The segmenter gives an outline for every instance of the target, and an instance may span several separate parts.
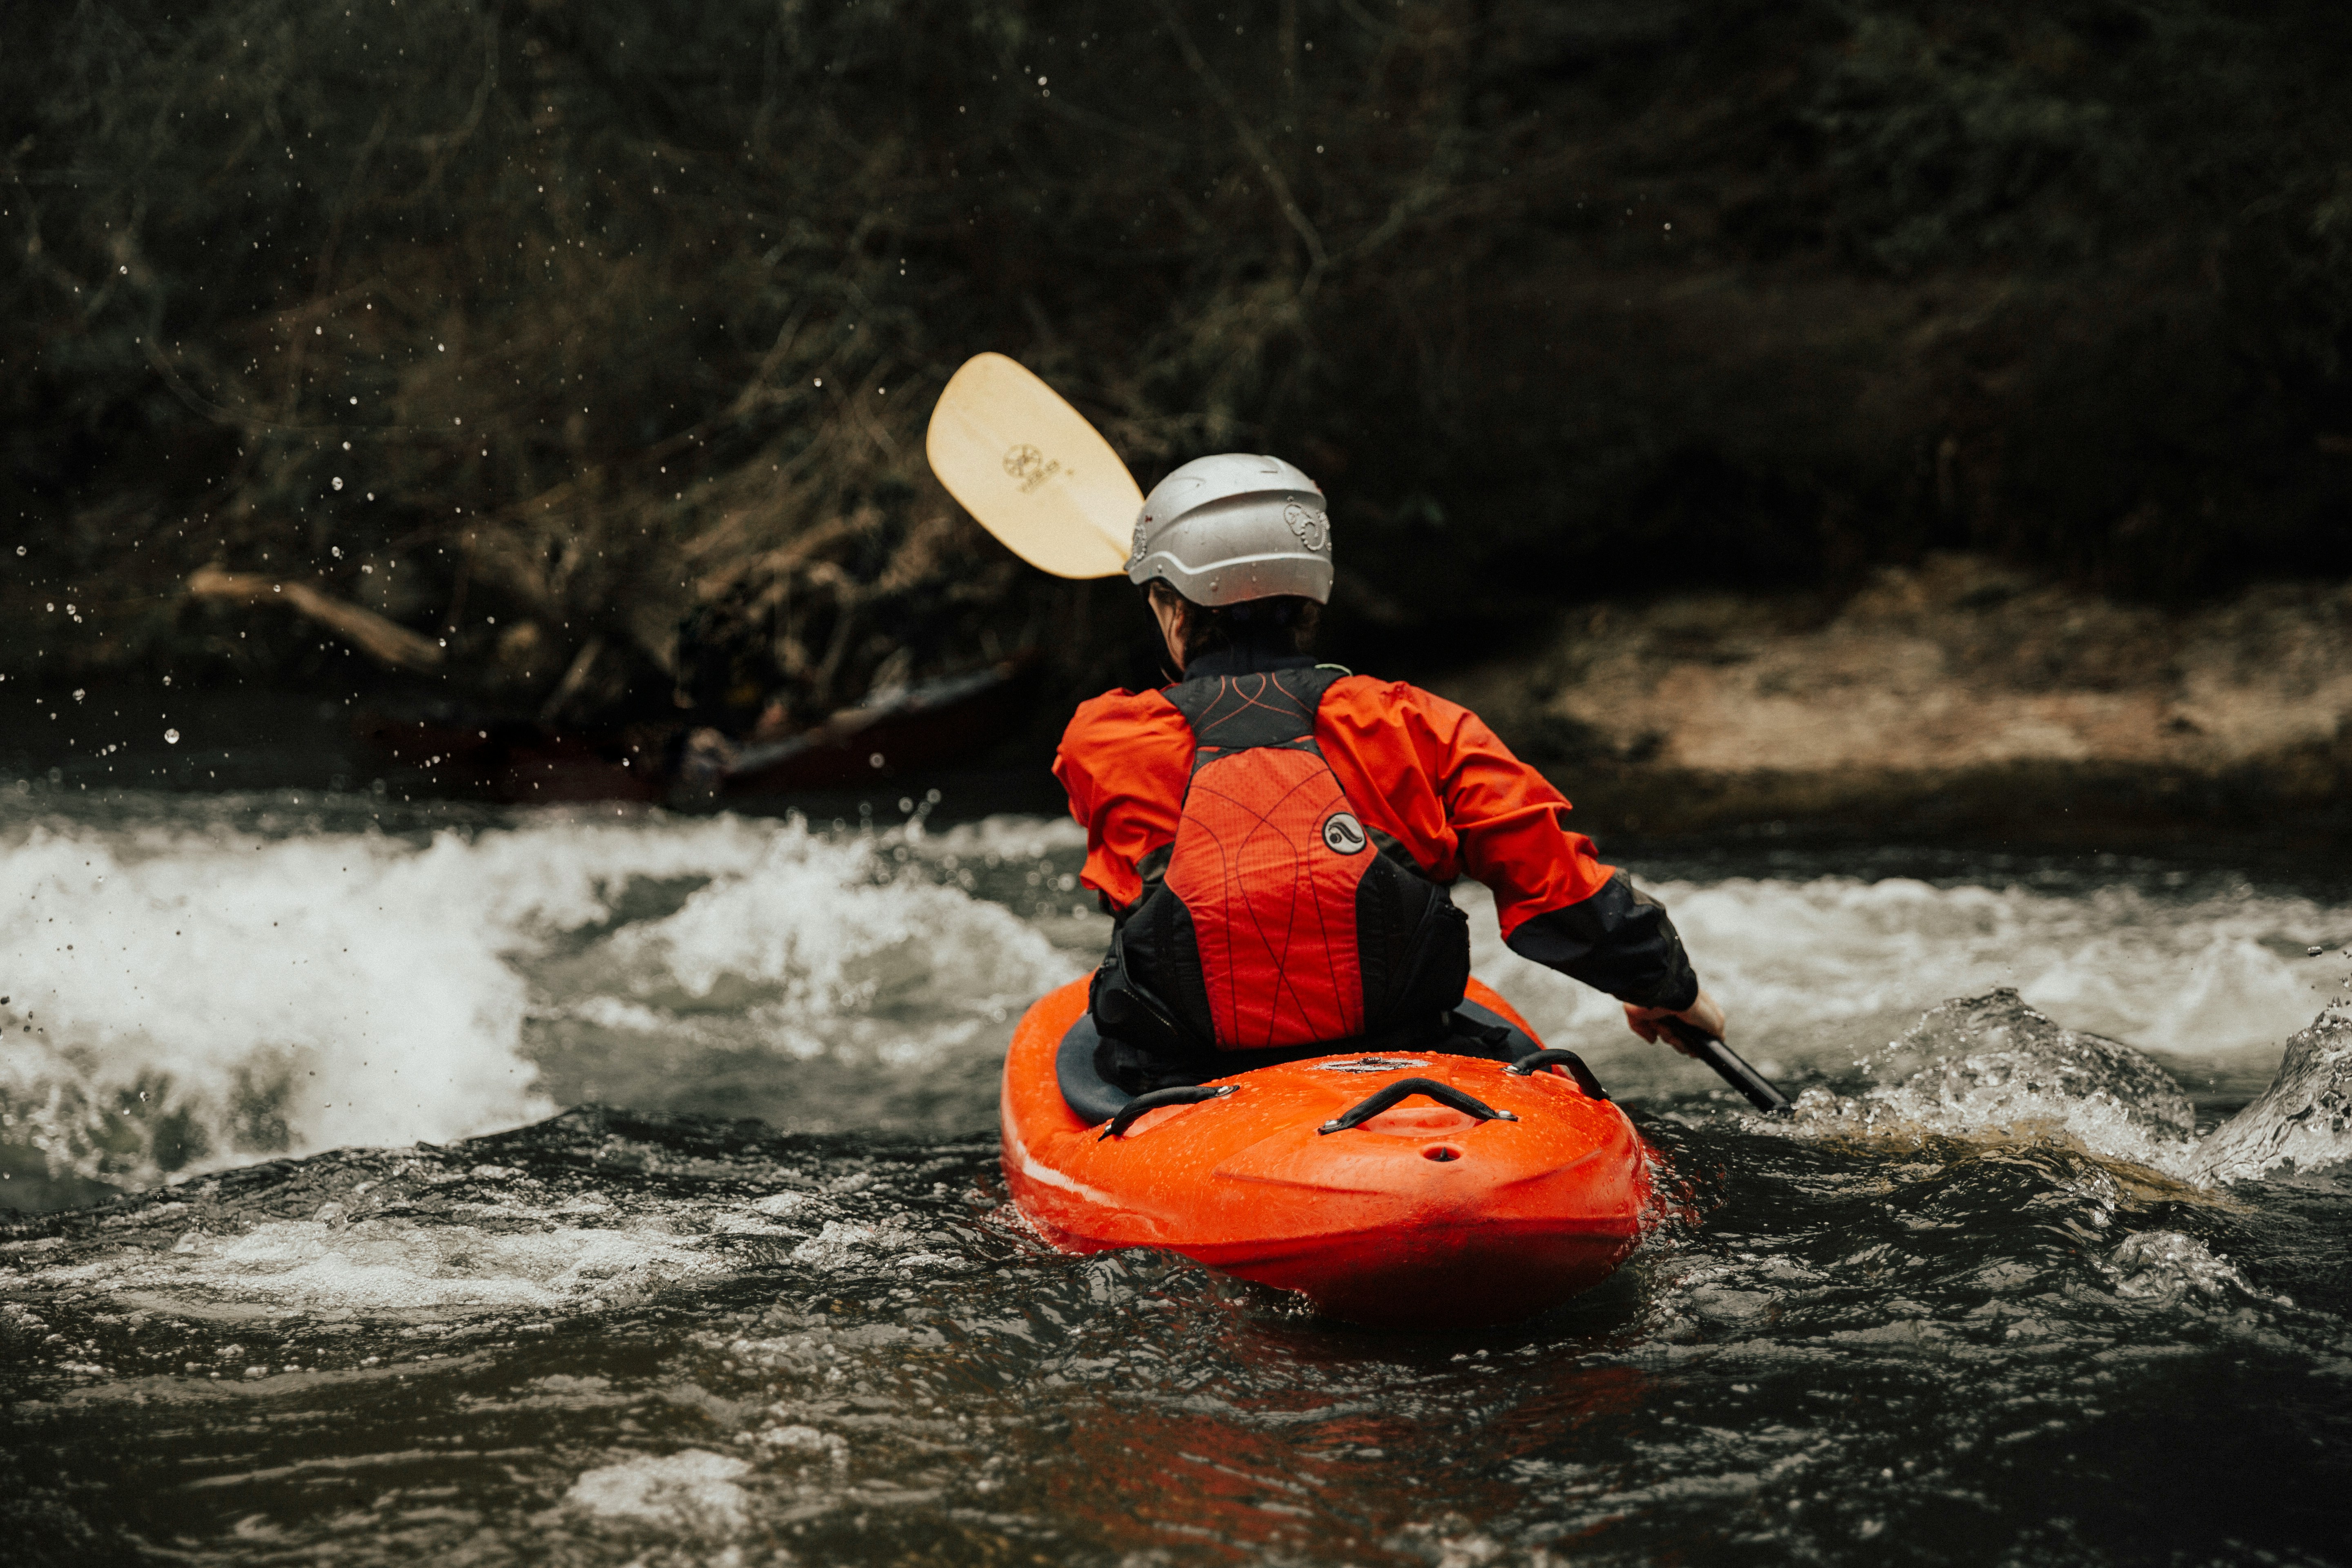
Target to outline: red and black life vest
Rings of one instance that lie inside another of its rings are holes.
[[[1174,841],[1139,862],[1146,891],[1123,915],[1095,989],[1095,1018],[1102,1034],[1174,1068],[1171,1058],[1213,1056],[1223,1072],[1240,1068],[1236,1057],[1316,1054],[1300,1047],[1407,1047],[1443,1033],[1450,1011],[1461,1002],[1470,966],[1466,918],[1392,839],[1366,829],[1313,738],[1323,693],[1347,672],[1327,665],[1190,679],[1164,691],[1194,734],[1194,760]]]

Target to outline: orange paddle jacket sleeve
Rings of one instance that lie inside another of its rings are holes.
[[[1315,737],[1351,806],[1366,826],[1395,839],[1430,878],[1444,883],[1467,875],[1494,892],[1501,933],[1512,950],[1637,1005],[1680,1009],[1695,1001],[1699,984],[1666,911],[1618,870],[1597,860],[1591,839],[1565,825],[1570,803],[1467,710],[1411,685],[1351,675],[1331,684],[1318,712]],[[1144,892],[1138,862],[1174,839],[1192,769],[1193,739],[1185,719],[1161,693],[1117,690],[1081,704],[1065,733],[1053,767],[1088,839],[1083,879],[1118,916]]]

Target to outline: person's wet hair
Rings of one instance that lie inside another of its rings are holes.
[[[1184,605],[1183,653],[1187,664],[1205,655],[1235,647],[1255,646],[1265,651],[1289,654],[1310,652],[1319,623],[1322,605],[1303,596],[1276,595],[1224,606],[1205,606],[1185,598],[1163,580],[1155,579],[1146,585],[1146,597],[1155,605],[1171,602]]]

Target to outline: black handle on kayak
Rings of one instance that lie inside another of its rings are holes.
[[[1723,1042],[1677,1016],[1666,1016],[1654,1020],[1682,1048],[1712,1069],[1744,1096],[1756,1109],[1769,1115],[1793,1115],[1790,1100]]]
[[[1151,1091],[1129,1100],[1113,1117],[1098,1138],[1098,1142],[1124,1134],[1133,1122],[1151,1110],[1168,1106],[1196,1103],[1230,1095],[1237,1091],[1238,1086],[1177,1086]]]
[[[1541,1049],[1515,1060],[1504,1069],[1509,1075],[1525,1077],[1543,1068],[1557,1065],[1568,1067],[1570,1075],[1588,1098],[1606,1101],[1611,1098],[1589,1067],[1576,1052],[1563,1048],[1553,1047]]]
[[[1484,1121],[1517,1121],[1515,1113],[1492,1108],[1472,1095],[1445,1083],[1417,1077],[1392,1081],[1339,1116],[1318,1125],[1319,1135],[1352,1129],[1415,1093],[1425,1095],[1446,1107]]]

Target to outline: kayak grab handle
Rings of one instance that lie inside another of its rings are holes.
[[[1541,1049],[1515,1060],[1504,1069],[1509,1075],[1522,1077],[1529,1076],[1538,1070],[1557,1065],[1565,1066],[1584,1094],[1591,1099],[1607,1101],[1610,1097],[1590,1068],[1578,1054],[1571,1050],[1557,1047]]]
[[[1154,1110],[1169,1106],[1197,1103],[1234,1094],[1238,1085],[1220,1086],[1176,1086],[1149,1092],[1130,1100],[1113,1117],[1098,1138],[1098,1142],[1123,1135],[1135,1121]]]
[[[1474,1096],[1450,1085],[1432,1079],[1415,1077],[1392,1081],[1337,1118],[1318,1125],[1318,1135],[1353,1129],[1413,1094],[1423,1094],[1449,1108],[1482,1121],[1517,1121],[1514,1112],[1494,1109]]]

